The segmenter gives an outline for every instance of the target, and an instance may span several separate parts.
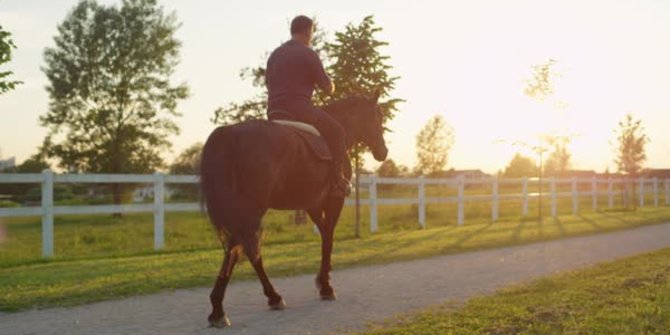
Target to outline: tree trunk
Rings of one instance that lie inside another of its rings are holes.
[[[635,212],[637,208],[637,200],[636,195],[638,191],[638,185],[639,185],[636,181],[636,175],[634,172],[632,175],[632,182],[631,188],[632,198],[632,207]]]
[[[122,184],[115,183],[113,184],[112,185],[112,190],[113,204],[116,205],[120,205],[122,204],[122,200],[123,190],[124,188]],[[111,216],[118,218],[122,217],[122,213],[120,212],[116,212],[111,214],[113,215]]]
[[[303,210],[295,210],[294,212],[293,219],[293,223],[297,225],[303,225],[307,223],[307,216],[305,211]]]
[[[354,157],[355,165],[355,222],[355,237],[360,239],[360,183],[359,178],[360,172],[358,156],[357,155]]]

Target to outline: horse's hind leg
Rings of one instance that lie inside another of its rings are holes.
[[[245,252],[250,262],[255,270],[260,281],[263,287],[264,294],[268,299],[268,306],[274,310],[282,310],[286,305],[283,299],[276,291],[271,283],[263,265],[262,258],[260,251],[260,242],[258,236],[254,234],[251,238],[250,236],[245,243]]]
[[[230,326],[230,321],[223,309],[223,301],[228,283],[232,274],[233,269],[239,258],[240,245],[235,244],[225,245],[225,254],[223,262],[214,287],[210,295],[210,299],[212,306],[212,313],[209,315],[208,320],[211,326],[218,328],[222,328]]]

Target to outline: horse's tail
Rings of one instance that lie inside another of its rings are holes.
[[[227,209],[232,200],[235,191],[234,178],[233,151],[234,147],[233,140],[233,133],[231,127],[219,127],[210,135],[205,144],[201,155],[200,178],[201,202],[201,206],[204,204],[211,223],[214,227],[222,243],[227,244],[231,237],[231,232],[229,226],[231,213],[227,213]]]

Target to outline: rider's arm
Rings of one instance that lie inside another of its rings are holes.
[[[335,91],[335,86],[330,77],[326,73],[322,63],[318,56],[316,52],[312,52],[312,59],[311,64],[313,76],[314,81],[317,86],[327,94],[331,94]]]

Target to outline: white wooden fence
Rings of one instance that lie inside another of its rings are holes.
[[[491,202],[491,221],[496,222],[499,217],[499,204],[501,200],[521,200],[521,211],[523,216],[528,215],[528,204],[531,198],[537,198],[541,196],[549,199],[552,217],[557,217],[558,198],[572,198],[572,214],[579,214],[579,197],[588,196],[592,198],[592,210],[598,210],[598,196],[607,196],[608,200],[607,207],[611,208],[614,204],[614,185],[632,184],[637,186],[640,207],[645,206],[645,196],[652,192],[654,206],[659,206],[659,184],[663,181],[665,192],[665,205],[670,205],[670,179],[660,180],[656,178],[620,179],[608,178],[557,178],[551,177],[542,179],[543,188],[547,183],[550,191],[532,192],[527,191],[529,182],[539,183],[539,178],[500,178],[494,177],[475,179],[458,178],[444,179],[419,177],[415,178],[386,178],[369,175],[364,178],[369,188],[369,200],[361,203],[370,205],[370,230],[375,233],[378,229],[378,205],[418,204],[418,220],[421,227],[426,228],[426,204],[447,203],[457,203],[456,213],[458,226],[464,224],[465,202]],[[377,190],[379,184],[410,185],[416,185],[418,195],[416,199],[377,198]],[[426,185],[444,185],[454,187],[457,191],[456,196],[448,197],[426,197]],[[465,195],[466,185],[474,185],[489,184],[491,188],[491,194],[481,194]],[[499,186],[503,184],[517,184],[521,184],[521,193],[499,193]],[[570,192],[557,192],[558,184],[568,184],[572,186]],[[591,189],[587,192],[580,191],[578,186],[589,183]],[[607,191],[599,191],[599,185],[607,185]],[[650,193],[646,188],[650,183],[652,189]],[[622,186],[620,194],[625,191]],[[632,191],[627,196],[632,196]]]
[[[189,184],[198,183],[198,176],[154,174],[150,175],[98,174],[56,174],[46,169],[42,174],[0,174],[0,184],[41,183],[41,205],[32,207],[0,208],[0,217],[35,216],[42,216],[42,253],[44,257],[54,256],[54,215],[154,212],[154,248],[159,251],[164,245],[164,212],[191,212],[200,210],[199,203],[165,203],[165,184]],[[528,204],[531,198],[537,198],[541,194],[528,192],[528,182],[538,182],[537,178],[500,179],[496,178],[475,179],[455,178],[450,179],[416,178],[385,178],[372,175],[367,175],[360,178],[361,184],[368,189],[368,199],[361,199],[361,205],[369,205],[370,219],[370,232],[378,231],[378,214],[380,205],[393,205],[414,204],[418,205],[418,222],[421,227],[426,227],[426,205],[438,203],[457,203],[456,218],[459,225],[464,224],[465,202],[492,202],[491,218],[494,223],[499,218],[499,204],[501,200],[521,200],[521,210],[523,215],[528,215]],[[54,183],[90,183],[99,184],[122,183],[153,184],[154,192],[154,204],[95,205],[79,206],[54,206]],[[557,198],[562,197],[572,197],[572,213],[579,213],[579,196],[591,196],[593,210],[598,208],[598,196],[607,195],[609,208],[614,204],[614,185],[629,182],[623,179],[599,179],[593,178],[544,178],[542,184],[549,184],[549,192],[543,192],[541,196],[549,198],[552,218],[557,215]],[[383,184],[396,185],[413,185],[417,187],[418,196],[414,198],[381,198],[377,196],[378,187]],[[659,179],[641,179],[633,181],[638,185],[639,205],[645,206],[645,195],[652,193],[654,206],[659,206]],[[448,197],[426,197],[426,185],[440,185],[456,188],[456,196]],[[492,194],[464,195],[467,184],[490,184]],[[521,184],[521,193],[499,193],[500,184],[517,184]],[[670,205],[670,179],[664,179],[665,205]],[[557,184],[571,184],[571,192],[557,192]],[[579,192],[578,185],[590,182],[591,188],[589,192]],[[598,191],[598,185],[607,185],[607,191]],[[346,205],[354,205],[353,199],[347,199]],[[646,189],[651,184],[651,192]]]

